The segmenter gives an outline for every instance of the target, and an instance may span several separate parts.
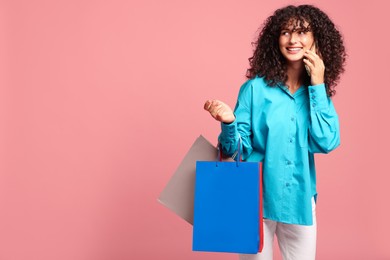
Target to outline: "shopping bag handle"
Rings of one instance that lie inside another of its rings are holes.
[[[241,154],[241,138],[239,138],[237,147],[237,151],[233,154],[232,158],[236,161],[236,165],[238,168],[240,162],[242,161]],[[218,162],[222,162],[222,148],[220,143],[218,143],[218,148],[217,146],[218,152],[218,158],[216,162],[216,166],[218,167]],[[238,157],[237,161],[235,158],[237,158]]]

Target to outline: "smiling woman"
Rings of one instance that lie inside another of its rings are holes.
[[[313,33],[311,32],[307,22],[302,26],[298,25],[296,20],[291,20],[287,27],[282,29],[279,39],[279,44],[280,50],[283,55],[286,59],[288,61],[292,62],[301,60],[305,51],[310,49],[313,47],[314,41]]]
[[[207,100],[204,107],[216,120],[221,122],[222,131],[219,137],[223,152],[230,156],[235,153],[240,142],[243,161],[263,162],[264,236],[264,250],[256,255],[240,255],[240,259],[263,260],[272,260],[274,235],[278,238],[279,246],[284,259],[314,260],[316,253],[316,205],[317,195],[314,153],[328,153],[338,147],[340,143],[338,115],[330,98],[335,93],[334,88],[340,75],[344,70],[345,52],[341,35],[325,13],[313,6],[303,5],[299,6],[288,6],[278,10],[267,19],[256,43],[256,48],[250,60],[250,67],[247,72],[248,80],[242,85],[234,111],[226,104],[218,100]]]
[[[284,28],[282,28],[279,39],[279,48],[289,67],[299,68],[302,64],[302,59],[306,70],[311,79],[311,85],[317,85],[323,83],[324,79],[324,70],[325,70],[323,62],[319,55],[319,53],[316,48],[313,34],[310,29],[308,21],[304,21],[300,25],[297,19],[292,18]],[[291,93],[294,93],[300,86],[290,81],[287,85]],[[314,62],[320,70],[316,71],[321,73],[318,75],[311,75],[311,69],[313,68]]]
[[[267,18],[256,42],[254,43],[256,47],[250,60],[250,67],[247,72],[247,78],[250,79],[256,76],[262,76],[267,80],[270,86],[274,86],[286,83],[288,79],[287,74],[289,61],[303,61],[309,68],[316,61],[327,68],[323,78],[328,96],[332,96],[336,93],[335,88],[341,75],[344,71],[344,67],[346,58],[346,54],[342,36],[328,16],[322,11],[316,7],[308,5],[302,5],[300,6],[289,6],[276,10],[274,14]],[[312,83],[313,78],[305,74],[301,79],[303,84],[307,86]],[[302,48],[300,52],[295,49],[287,51],[286,47],[290,48]],[[308,59],[303,60],[303,55]],[[308,55],[304,55],[305,51]],[[318,59],[320,56],[322,61]]]

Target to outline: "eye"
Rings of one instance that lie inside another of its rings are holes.
[[[283,31],[282,30],[281,35],[286,36],[290,35],[289,34],[289,32],[287,31]]]

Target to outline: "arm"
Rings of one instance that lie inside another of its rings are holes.
[[[324,80],[325,66],[320,53],[314,48],[314,50],[307,50],[305,53],[304,64],[309,67],[312,86],[309,86],[310,110],[309,141],[309,152],[314,153],[328,153],[340,145],[339,125],[338,116],[331,100],[327,95]]]
[[[233,113],[231,108],[223,102],[216,100],[210,100],[205,103],[205,110],[209,111],[213,118],[221,122],[221,133],[218,138],[222,148],[222,150],[225,155],[232,156],[237,151],[239,138],[241,139],[242,159],[246,159],[252,152],[251,135],[251,90],[247,84],[244,84],[240,90],[236,106]]]
[[[309,139],[309,152],[314,153],[328,153],[338,147],[340,143],[339,124],[338,116],[333,105],[333,103],[326,93],[325,84],[320,84],[315,86],[309,86],[310,108],[310,112]]]

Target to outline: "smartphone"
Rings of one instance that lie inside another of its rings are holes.
[[[313,44],[310,49],[311,50],[317,53],[316,44],[317,46],[317,42],[316,39],[313,43]],[[305,64],[305,68],[309,77],[311,76],[310,68]]]

